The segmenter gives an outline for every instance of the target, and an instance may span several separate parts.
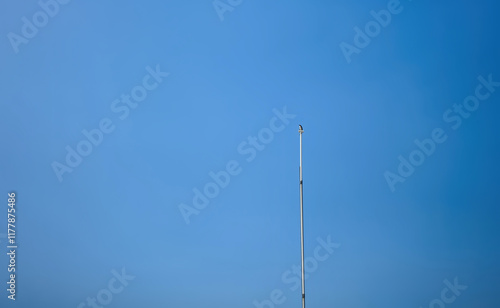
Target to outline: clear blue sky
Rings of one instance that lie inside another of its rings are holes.
[[[433,300],[437,308],[443,291],[453,307],[497,307],[500,269],[499,218],[500,135],[497,124],[500,111],[500,82],[499,5],[496,1],[388,1],[221,1],[219,15],[211,1],[79,1],[47,6],[48,16],[37,1],[3,1],[0,12],[1,152],[0,236],[6,233],[7,192],[17,193],[17,302],[6,299],[8,255],[0,254],[0,307],[93,307],[86,298],[96,298],[95,307],[135,307],[300,307],[300,289],[295,289],[294,265],[300,265],[299,193],[298,188],[299,139],[298,124],[303,124],[305,255],[309,258],[306,294],[308,307],[429,307]],[[233,173],[220,188],[209,175],[228,168]],[[196,210],[193,189],[205,190],[214,195],[205,206],[198,195]],[[460,289],[454,294],[444,281],[453,285],[456,277]],[[69,150],[89,154],[79,159]],[[5,238],[0,237],[1,251],[6,252]],[[116,280],[123,268],[127,279]]]

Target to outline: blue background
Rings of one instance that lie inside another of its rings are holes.
[[[340,244],[326,261],[320,261],[305,283],[308,307],[428,307],[432,300],[439,299],[446,279],[468,286],[450,307],[498,307],[500,282],[499,214],[500,135],[497,122],[500,111],[500,89],[495,92],[456,130],[443,120],[443,113],[474,93],[480,76],[500,81],[498,30],[500,5],[495,1],[401,1],[402,9],[348,64],[339,44],[353,44],[355,26],[363,29],[373,18],[369,11],[387,9],[387,1],[244,1],[219,17],[211,1],[73,1],[59,7],[59,12],[15,53],[7,33],[21,34],[23,15],[30,20],[41,8],[36,0],[19,2],[2,1],[0,15],[1,102],[0,107],[0,185],[3,198],[0,215],[0,244],[6,252],[7,192],[17,193],[17,302],[7,300],[7,254],[0,255],[1,307],[76,307],[107,287],[115,269],[136,277],[119,294],[115,294],[108,307],[255,307],[253,302],[267,300],[274,289],[282,290],[285,301],[274,307],[300,307],[300,290],[282,281],[283,273],[300,263],[299,195],[298,188],[299,139],[298,124],[303,124],[305,255],[311,258],[319,237]],[[434,128],[443,128],[448,138],[392,193],[384,176],[385,171],[397,173],[400,155],[407,158],[416,148],[413,140],[430,138]],[[187,225],[179,209],[180,204],[192,205],[193,190],[213,181],[208,173],[223,171],[229,161],[236,160],[242,169]],[[52,166],[55,161],[65,165],[66,149],[86,139],[81,130],[95,130],[102,118],[109,118],[115,127],[71,173],[65,173],[60,182]],[[143,76],[158,65],[161,71],[171,73],[123,120],[110,108],[113,101],[142,83]],[[296,115],[250,163],[237,149],[240,144],[269,126],[275,109]]]

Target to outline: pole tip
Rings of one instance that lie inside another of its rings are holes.
[[[302,125],[299,125],[299,133],[303,133],[303,129]]]

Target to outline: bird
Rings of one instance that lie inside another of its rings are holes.
[[[302,133],[303,132],[303,128],[302,125],[299,125],[299,133]]]

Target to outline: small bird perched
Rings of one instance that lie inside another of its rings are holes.
[[[299,133],[303,133],[303,129],[302,125],[299,125]]]

